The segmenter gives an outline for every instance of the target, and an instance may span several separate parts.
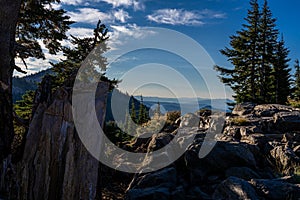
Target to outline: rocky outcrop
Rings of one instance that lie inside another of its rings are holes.
[[[2,167],[1,178],[1,190],[7,194],[7,199],[28,199],[32,200],[47,199],[95,199],[98,192],[98,179],[99,163],[87,150],[82,143],[77,134],[73,120],[72,112],[71,97],[72,92],[71,88],[62,87],[56,90],[55,94],[51,98],[49,90],[41,90],[37,92],[35,112],[28,131],[23,157],[20,163],[13,164],[9,167]],[[96,101],[96,109],[100,110],[101,116],[98,116],[100,123],[103,122],[106,104],[105,100],[109,89],[109,84],[101,81],[98,93],[99,97]],[[89,106],[92,102],[85,102],[82,106]],[[4,184],[5,178],[9,181]],[[48,95],[45,91],[49,92]]]
[[[210,132],[208,131],[211,125],[212,116],[203,116],[197,112],[180,118],[181,122],[179,129],[171,134],[166,133],[154,135],[148,145],[148,151],[152,151],[162,147],[170,142],[175,135],[184,131],[187,139],[193,138],[190,144],[187,148],[183,156],[172,165],[159,171],[145,174],[136,175],[127,191],[127,199],[154,199],[160,195],[165,199],[295,199],[299,199],[300,169],[299,156],[300,148],[299,131],[300,123],[299,119],[300,115],[299,110],[288,106],[278,105],[257,105],[250,103],[237,105],[230,116],[226,119],[222,134],[217,134],[213,141],[217,141],[211,152],[204,158],[199,158],[199,152],[201,148],[210,143],[204,143],[204,139]],[[289,177],[277,178],[284,175],[289,175]],[[148,179],[144,177],[153,177]]]

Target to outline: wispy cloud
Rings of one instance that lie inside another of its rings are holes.
[[[76,27],[72,27],[67,33],[69,35],[70,35],[81,38],[86,37],[92,37],[94,32],[94,30],[89,28]]]
[[[136,10],[144,10],[145,8],[145,6],[141,0],[137,1],[138,0],[100,0],[102,1],[112,5],[114,8],[123,6],[124,7],[133,7],[135,11]]]
[[[17,66],[21,67],[23,70],[27,72],[26,76],[27,75],[32,74],[42,70],[44,70],[51,67],[51,64],[48,62],[55,62],[53,63],[60,61],[60,60],[65,58],[65,57],[62,52],[57,53],[56,55],[50,54],[48,50],[41,39],[39,39],[38,42],[40,44],[45,56],[45,59],[43,59],[29,58],[25,60],[28,67],[28,69],[25,69],[25,67],[21,59],[17,58],[15,61]],[[14,76],[23,76],[25,75],[18,72],[15,70],[14,72]],[[64,45],[66,41],[64,41],[63,44]]]
[[[223,19],[227,17],[226,14],[227,13],[215,11],[207,9],[203,9],[205,10],[197,11],[199,15],[202,19]]]
[[[83,5],[88,6],[95,3],[104,2],[111,5],[115,8],[120,7],[124,7],[128,8],[129,7],[133,7],[134,10],[144,10],[145,8],[145,6],[142,0],[62,0],[61,2],[64,4],[68,5],[72,5],[76,6]]]
[[[62,3],[68,5],[85,5],[83,4],[87,1],[83,0],[61,0]]]
[[[61,4],[57,3],[51,3],[47,5],[45,5],[45,8],[50,9],[50,8],[55,9],[60,9],[61,8]]]
[[[151,15],[149,15],[147,16],[148,20],[153,21],[157,23],[163,24],[180,25],[201,25],[205,24],[200,20],[200,18],[198,14],[194,12],[188,11],[181,9],[161,9],[156,11]]]
[[[100,19],[105,23],[110,23],[118,21],[118,22],[125,23],[130,17],[128,12],[127,12],[122,9],[114,10],[108,13],[101,12],[100,10],[93,8],[80,8],[76,10],[78,11],[72,12],[74,11],[68,12],[68,14],[71,18],[71,20],[73,20],[77,22],[86,23],[95,25],[98,21]]]
[[[114,19],[116,19],[122,23],[126,23],[127,20],[131,18],[128,12],[127,12],[122,9],[118,9],[120,10],[113,11],[112,14],[114,17]]]
[[[211,19],[216,18],[214,19],[221,18],[225,18],[227,14],[206,9],[199,11],[189,11],[181,9],[160,9],[153,12],[155,13],[152,14],[147,16],[147,19],[154,22],[161,24],[182,25],[193,26],[197,26],[204,25],[205,23],[205,19]]]
[[[110,33],[110,38],[108,42],[108,44],[111,49],[115,49],[125,44],[128,40],[137,39],[143,38],[155,33],[152,31],[143,29],[143,28],[138,26],[135,24],[129,24],[125,25],[112,25],[111,27],[112,29]]]

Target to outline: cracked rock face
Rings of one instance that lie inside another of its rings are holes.
[[[55,93],[50,100],[45,93],[50,91],[40,91],[39,97],[43,97],[43,101],[38,100],[33,118],[28,132],[22,161],[15,165],[11,164],[11,168],[14,172],[13,178],[8,179],[10,184],[16,186],[11,188],[3,186],[3,181],[0,185],[2,190],[6,190],[9,199],[70,199],[95,199],[97,195],[98,173],[99,162],[89,153],[82,143],[76,132],[72,114],[71,95],[72,93],[71,88],[60,88]],[[102,97],[96,100],[96,108],[99,112],[98,120],[103,123],[106,106],[106,98],[108,93],[109,87],[108,83],[103,82],[101,88],[98,92]],[[8,171],[3,170],[0,177],[9,177]],[[90,102],[85,102],[82,106],[89,106]]]

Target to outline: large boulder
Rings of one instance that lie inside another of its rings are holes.
[[[240,179],[236,177],[229,177],[218,186],[215,191],[213,195],[213,199],[216,200],[230,199],[235,200],[255,199],[259,199],[259,197],[256,192],[252,185],[250,184],[246,181],[242,179]]]
[[[237,104],[234,108],[232,112],[233,115],[237,115],[240,116],[250,114],[253,110],[256,105],[256,104],[248,102],[248,103]]]
[[[228,142],[218,141],[210,153],[205,157],[201,159],[198,157],[199,149],[204,147],[198,144],[194,144],[189,147],[185,154],[185,158],[187,166],[193,169],[198,169],[204,171],[208,173],[214,173],[221,174],[225,172],[228,168],[246,166],[255,169],[256,167],[256,162],[255,157],[251,151],[251,146],[247,144],[242,144],[234,142]],[[211,145],[205,143],[201,145]]]
[[[247,167],[234,167],[227,169],[225,173],[226,178],[227,177],[231,177],[232,176],[240,178],[246,180],[256,179],[260,178],[260,175],[251,169]]]
[[[275,113],[282,112],[291,112],[295,109],[293,107],[277,104],[263,104],[255,106],[254,110],[254,114],[258,117],[272,117]]]
[[[274,117],[274,123],[275,123],[277,128],[282,131],[300,131],[300,112],[298,111],[294,111],[292,112],[280,112],[275,114]]]
[[[181,117],[181,119],[180,128],[184,128],[185,127],[190,128],[195,127],[199,127],[200,123],[200,117],[195,114],[191,113],[188,113]]]
[[[177,173],[175,168],[166,168],[159,171],[142,175],[136,175],[132,182],[131,183],[127,191],[126,198],[130,200],[134,200],[143,199],[147,200],[158,199],[170,199],[172,192],[170,191],[176,190],[177,178]]]
[[[277,146],[273,149],[270,152],[270,154],[274,160],[275,163],[278,171],[285,174],[290,175],[294,173],[295,169],[299,168],[300,166],[300,159],[295,153],[292,148],[291,148],[286,145],[284,146]]]
[[[298,185],[293,184],[280,180],[276,180],[258,179],[254,179],[249,182],[255,187],[257,194],[266,199],[274,200],[278,200],[287,199],[296,200],[300,199],[300,186]]]

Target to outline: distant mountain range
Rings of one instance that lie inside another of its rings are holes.
[[[227,105],[227,103],[233,103],[233,101],[229,99],[211,99],[197,98],[199,99],[191,98],[174,98],[152,97],[143,97],[144,103],[147,107],[157,106],[158,102],[159,102],[162,108],[161,110],[165,109],[165,111],[172,111],[181,110],[182,114],[185,114],[190,112],[194,112],[200,109],[206,108],[215,110],[228,112],[230,111]],[[134,98],[139,99],[141,98],[137,96]]]
[[[12,79],[13,85],[13,90],[12,88],[13,94],[13,101],[14,103],[19,100],[23,98],[21,97],[29,90],[36,90],[38,86],[38,82],[39,84],[41,82],[43,77],[47,74],[54,74],[54,73],[51,69],[47,69],[34,74],[22,77],[13,77],[13,81]]]
[[[229,99],[210,99],[200,98],[196,99],[192,98],[174,98],[152,97],[148,97],[143,97],[144,105],[150,108],[154,106],[156,107],[158,102],[160,103],[162,112],[165,111],[165,112],[170,111],[181,110],[182,114],[190,112],[194,112],[199,109],[205,108],[228,112],[229,111],[228,107],[226,103],[232,103],[233,101]],[[13,77],[13,98],[14,102],[21,99],[23,94],[29,90],[36,90],[43,77],[47,74],[55,74],[51,69],[47,69],[38,73],[22,77]],[[126,94],[120,93],[120,99],[123,95],[125,100],[129,98],[125,98]],[[140,96],[135,96],[135,99],[140,100]],[[110,105],[109,100],[110,102],[110,94],[109,96],[108,104]],[[135,103],[137,107],[139,103]]]

